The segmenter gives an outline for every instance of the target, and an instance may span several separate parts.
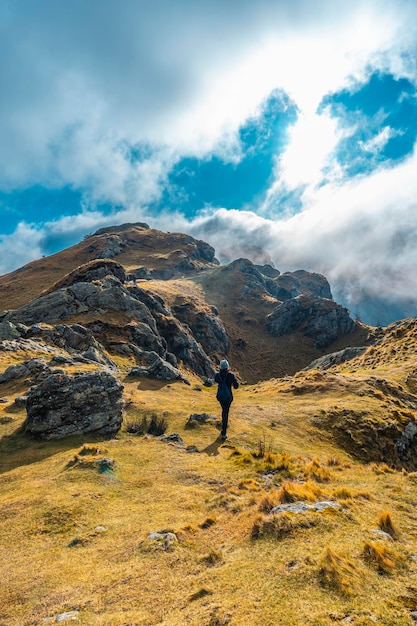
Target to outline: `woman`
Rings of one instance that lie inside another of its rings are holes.
[[[215,380],[218,384],[218,388],[216,396],[222,408],[222,423],[221,438],[225,441],[227,438],[228,419],[230,407],[233,400],[232,385],[235,390],[240,386],[235,375],[230,370],[228,361],[225,359],[220,362],[220,371],[216,373]]]

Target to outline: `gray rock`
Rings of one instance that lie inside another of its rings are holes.
[[[9,340],[20,339],[21,335],[16,326],[16,325],[10,322],[5,321],[0,323],[0,341]]]
[[[163,549],[166,550],[172,547],[176,543],[179,541],[175,533],[169,532],[152,532],[148,534],[147,539],[151,541],[155,541],[162,544]]]
[[[195,413],[191,415],[190,416],[187,421],[187,425],[193,425],[196,423],[200,424],[204,424],[208,422],[208,421],[212,422],[213,421],[218,421],[218,419],[216,415],[204,413],[198,414],[199,413]]]
[[[106,355],[100,350],[94,347],[90,347],[87,351],[83,352],[81,356],[88,361],[100,364],[112,371],[118,371],[118,368],[115,362]]]
[[[20,407],[26,407],[27,401],[27,396],[17,396],[14,401],[15,406]]]
[[[27,418],[24,425],[24,430],[33,436],[45,439],[59,438],[71,435],[95,432],[105,435],[113,435],[118,432],[122,423],[124,402],[122,398],[123,386],[116,378],[109,373],[103,371],[70,376],[63,374],[54,374],[30,390],[27,400]]]
[[[150,364],[147,366],[139,366],[131,368],[129,375],[139,377],[143,376],[159,380],[168,381],[172,381],[179,380],[188,384],[190,384],[187,378],[182,375],[178,369],[163,359],[157,353],[148,353],[144,356]]]
[[[223,323],[218,316],[210,307],[202,309],[201,305],[187,300],[186,302],[172,306],[172,311],[175,316],[179,320],[190,329],[194,337],[201,345],[206,353],[214,355],[215,353],[227,354],[229,347],[229,340]]]
[[[268,327],[270,333],[274,336],[280,336],[298,331],[314,339],[314,343],[317,348],[324,348],[342,335],[352,332],[356,327],[355,322],[350,318],[348,310],[332,300],[321,298],[300,295],[296,297],[281,303],[268,317],[269,322]]]
[[[173,433],[169,435],[160,435],[159,440],[164,442],[171,443],[177,443],[182,444],[184,443],[182,438],[181,437],[178,433]]]
[[[10,366],[0,375],[0,384],[3,383],[23,378],[32,378],[38,380],[42,378],[45,378],[55,371],[54,368],[50,367],[43,359],[30,359],[19,364]]]
[[[394,541],[393,537],[387,533],[379,529],[374,529],[370,532],[381,538],[391,542]]]
[[[127,291],[118,279],[112,276],[106,276],[105,278],[92,284],[87,282],[78,282],[68,287],[60,288],[37,299],[9,313],[7,317],[7,321],[29,324],[35,324],[41,321],[48,323],[64,320],[79,314],[91,312],[98,314],[108,311],[123,311],[133,318],[143,321],[156,331],[155,322],[147,307]]]
[[[396,441],[395,445],[399,458],[405,460],[408,458],[411,448],[415,442],[415,438],[417,434],[417,421],[413,421],[408,423],[398,440]]]
[[[344,349],[321,357],[315,360],[308,365],[304,370],[316,369],[320,369],[325,370],[330,368],[334,366],[352,359],[363,354],[366,351],[367,347],[348,347]]]
[[[78,621],[79,611],[68,611],[58,615],[54,618],[55,623],[60,623],[66,621]]]
[[[309,511],[315,511],[320,512],[328,508],[342,509],[340,504],[336,502],[330,501],[325,501],[319,502],[312,504],[308,504],[302,501],[293,503],[283,504],[274,507],[270,512],[270,514],[277,514],[285,512],[295,513],[299,513]]]

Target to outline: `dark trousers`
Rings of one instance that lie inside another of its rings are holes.
[[[222,430],[221,432],[222,436],[225,436],[227,431],[228,423],[229,412],[232,401],[221,403],[220,402],[222,409]]]

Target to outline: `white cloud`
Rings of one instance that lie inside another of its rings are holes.
[[[397,167],[339,187],[333,182],[319,188],[320,174],[336,144],[337,132],[332,119],[315,111],[324,94],[345,88],[377,67],[416,80],[417,5],[407,0],[282,0],[213,0],[209,2],[124,0],[121,5],[109,0],[74,0],[68,2],[20,0],[0,10],[0,137],[0,189],[15,189],[37,183],[53,187],[68,185],[83,190],[90,201],[109,201],[127,208],[108,217],[92,210],[37,226],[29,217],[0,241],[0,272],[6,272],[42,254],[50,238],[82,235],[106,224],[125,221],[145,221],[164,230],[187,230],[208,240],[223,257],[241,255],[261,259],[263,251],[282,270],[301,267],[325,273],[334,284],[347,285],[352,292],[368,288],[388,298],[403,297],[416,288],[413,236],[415,232],[416,157]],[[175,211],[151,216],[145,206],[160,195],[166,172],[181,155],[205,156],[214,150],[230,160],[240,159],[236,130],[275,88],[283,88],[299,107],[300,117],[291,131],[289,147],[277,162],[276,176],[264,206],[253,208],[270,220],[249,211],[206,211],[189,221]],[[304,184],[302,212],[290,218],[281,218],[274,202],[283,185],[292,190]],[[130,146],[150,145],[149,157],[141,162],[131,158]],[[387,129],[365,147],[370,150],[383,146],[389,138]],[[4,213],[5,222],[13,217]]]

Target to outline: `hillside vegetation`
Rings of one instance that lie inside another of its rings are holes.
[[[65,622],[91,626],[301,626],[360,625],[411,626],[417,611],[417,460],[414,428],[417,406],[417,320],[408,318],[385,329],[358,328],[349,336],[340,338],[325,350],[317,349],[303,331],[269,339],[262,321],[275,305],[266,292],[242,298],[241,274],[234,269],[225,272],[211,259],[204,274],[199,267],[168,278],[136,279],[146,294],[157,294],[179,322],[197,334],[215,306],[230,338],[228,357],[242,379],[250,379],[235,392],[227,441],[219,440],[219,410],[214,387],[179,358],[178,366],[185,380],[169,381],[131,375],[140,353],[113,350],[118,340],[127,338],[132,322],[125,311],[84,312],[64,322],[90,325],[103,344],[102,353],[115,364],[114,376],[124,385],[125,412],[121,431],[112,438],[89,434],[45,441],[31,438],[24,432],[26,413],[24,398],[35,381],[31,376],[4,377],[0,383],[0,625],[27,626]],[[20,338],[0,341],[0,377],[9,367],[39,358],[50,364],[57,348],[50,343],[50,322],[30,332],[44,332],[34,341]],[[69,255],[64,273],[51,271],[39,287],[31,286],[34,265],[24,267],[19,307],[60,281],[71,285]],[[298,357],[304,365],[327,352],[344,349],[354,337],[365,349],[361,355],[335,365],[296,369]],[[105,365],[86,359],[74,362],[74,353],[60,347],[61,367],[67,374],[99,370]],[[13,307],[17,307],[19,272],[0,279],[4,289],[13,282]],[[161,330],[169,316],[154,317]],[[27,333],[17,322],[6,328]],[[282,360],[273,359],[274,350],[282,350]],[[267,377],[262,360],[275,372]]]

